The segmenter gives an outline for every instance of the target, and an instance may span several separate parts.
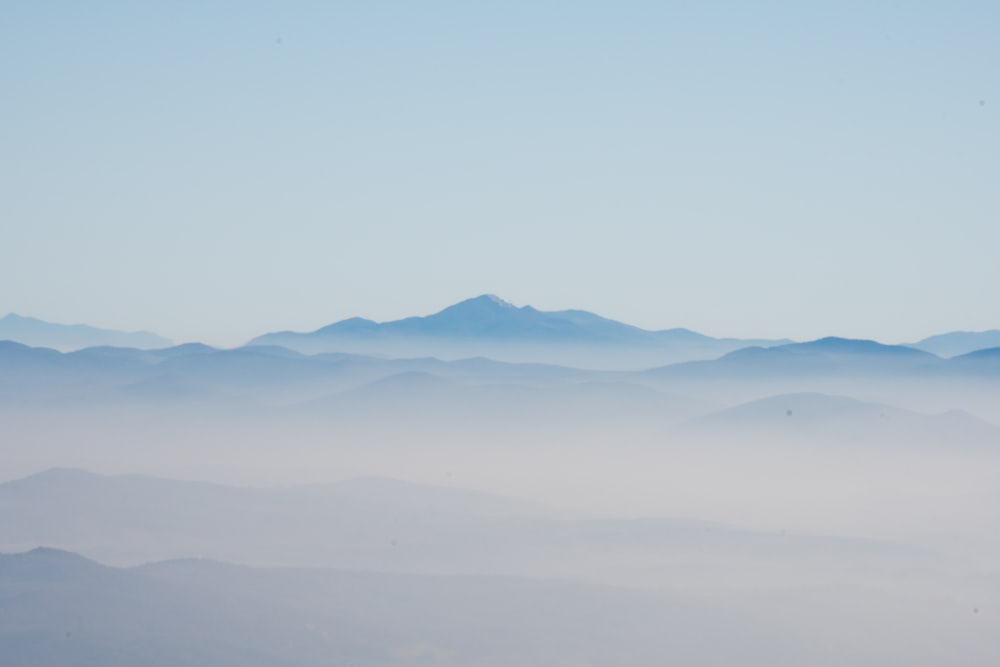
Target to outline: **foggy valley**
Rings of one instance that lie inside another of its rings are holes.
[[[196,344],[147,349],[108,347],[57,350],[10,341],[0,342],[0,553],[0,650],[9,664],[376,665],[800,665],[993,665],[1000,657],[1000,371],[996,347],[944,356],[913,347],[839,338],[746,345],[706,357],[676,341],[662,344],[665,363],[634,369],[633,340],[590,341],[586,354],[604,354],[602,363],[585,366],[538,363],[539,356],[600,319],[579,317],[571,332],[523,330],[520,310],[482,296],[451,308],[445,330],[370,340],[374,353],[296,350],[269,343],[222,349]],[[452,337],[481,348],[481,358],[397,357],[400,346],[446,347]],[[500,336],[475,331],[485,319]]]
[[[689,2],[678,0],[448,2],[1,2],[0,209],[0,667],[997,667],[1000,663],[1000,212],[1000,3]]]

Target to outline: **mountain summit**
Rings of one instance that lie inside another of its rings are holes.
[[[485,294],[459,302],[431,315],[412,317],[381,323],[361,318],[352,318],[334,323],[309,334],[286,332],[264,335],[251,341],[251,345],[274,344],[294,347],[308,339],[359,337],[397,338],[488,339],[499,341],[582,341],[605,342],[610,339],[606,333],[584,325],[563,313],[540,311],[530,306],[518,307],[492,294]],[[636,338],[652,336],[652,332],[620,325]],[[588,313],[591,318],[608,323],[614,322]]]

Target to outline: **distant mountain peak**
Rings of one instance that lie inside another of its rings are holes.
[[[491,292],[460,301],[431,314],[381,322],[358,318],[344,319],[307,334],[286,331],[267,334],[251,339],[249,345],[278,345],[308,353],[340,352],[395,357],[436,357],[450,359],[474,357],[488,357],[505,361],[554,363],[601,368],[647,367],[689,358],[712,358],[750,344],[770,345],[789,341],[717,339],[685,329],[647,330],[582,310],[546,311],[528,305],[517,306]]]
[[[493,294],[484,294],[479,296],[463,300],[442,310],[438,314],[455,311],[462,311],[476,309],[503,310],[521,310],[511,303]]]
[[[494,294],[485,294],[475,298],[480,299],[487,300],[499,306],[504,307],[515,308],[515,306],[510,302],[501,298]]]

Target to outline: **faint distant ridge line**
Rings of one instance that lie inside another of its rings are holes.
[[[0,340],[8,340],[36,347],[47,347],[64,351],[69,351],[98,346],[127,347],[142,349],[166,348],[172,345],[172,341],[149,331],[123,331],[99,328],[84,324],[76,324],[68,325],[49,322],[36,318],[11,313],[0,319]]]

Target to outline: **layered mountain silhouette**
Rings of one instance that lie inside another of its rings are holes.
[[[529,306],[517,307],[492,295],[483,295],[454,304],[435,314],[380,323],[365,319],[353,318],[337,322],[310,333],[282,332],[267,334],[251,340],[250,345],[277,345],[309,353],[326,352],[346,352],[392,356],[434,356],[451,359],[466,356],[484,356],[507,361],[542,361],[587,367],[636,367],[693,358],[712,358],[729,351],[751,345],[771,345],[788,341],[718,339],[680,328],[655,331],[646,330],[581,310],[541,311]]]
[[[1000,347],[1000,329],[978,332],[953,332],[932,336],[910,345],[912,347],[927,351],[942,357],[953,357],[984,349]]]
[[[853,394],[851,387],[830,386],[829,381],[878,383],[907,381],[934,389],[946,381],[965,392],[977,381],[982,397],[993,393],[1000,374],[1000,347],[946,359],[906,346],[832,337],[804,343],[742,348],[713,360],[682,362],[640,371],[585,370],[555,365],[504,362],[481,358],[446,361],[430,357],[394,359],[348,353],[305,354],[274,345],[257,345],[223,351],[196,343],[153,350],[107,347],[95,347],[67,353],[0,340],[0,395],[15,403],[84,401],[91,406],[127,401],[151,404],[195,403],[223,397],[267,404],[300,405],[308,412],[337,414],[349,419],[367,406],[381,406],[382,413],[395,408],[442,416],[463,411],[468,415],[548,415],[585,420],[602,412],[619,414],[622,421],[640,415],[676,418],[706,411],[696,404],[709,395],[704,388],[742,387],[747,390],[722,402],[731,404],[762,395],[810,391]]]
[[[562,581],[504,577],[426,576],[314,569],[257,569],[199,559],[175,560],[128,568],[108,567],[62,550],[39,549],[0,557],[0,652],[6,665],[96,665],[114,667],[190,665],[200,667],[322,667],[345,664],[357,667],[540,665],[556,667],[589,664],[655,665],[664,664],[730,665],[744,654],[759,652],[780,656],[789,664],[804,664],[818,640],[776,622],[747,616],[717,603],[693,602],[678,596]]]
[[[582,311],[545,312],[482,295],[432,315],[382,323],[352,318],[308,334],[268,334],[243,347],[100,345],[69,351],[0,339],[0,460],[12,481],[0,483],[0,552],[26,552],[0,558],[0,664],[237,665],[739,664],[741,635],[762,618],[777,622],[750,638],[768,664],[804,664],[817,657],[841,664],[945,665],[957,645],[984,666],[996,664],[996,642],[986,614],[955,613],[953,603],[989,608],[979,589],[952,589],[953,573],[995,563],[996,484],[1000,445],[1000,345],[954,355],[833,336],[803,343],[716,339],[683,329],[648,331]],[[173,479],[169,476],[275,484],[296,479],[297,485],[247,487]],[[486,492],[491,489],[588,509],[568,510]],[[784,652],[798,629],[814,633],[804,652]],[[154,472],[165,477],[93,474],[84,470]],[[887,648],[831,653],[849,645]],[[883,640],[882,630],[898,626],[899,636]],[[448,482],[436,487],[395,478]],[[990,342],[978,334],[966,346]]]
[[[281,331],[257,336],[247,346],[275,346],[309,354],[326,352],[372,354],[384,357],[435,356],[446,360],[480,355],[507,361],[534,361],[581,366],[581,359],[598,363],[596,367],[607,367],[610,358],[634,367],[660,365],[690,360],[709,360],[743,348],[784,346],[793,342],[786,339],[715,338],[682,327],[650,331],[582,310],[541,311],[529,305],[518,307],[489,293],[456,303],[434,314],[381,322],[356,317],[339,321],[312,332]],[[11,313],[0,319],[0,340],[70,352],[94,347],[157,350],[165,348],[186,353],[185,346],[170,348],[171,340],[147,331],[125,332],[83,324],[65,325]],[[956,331],[932,336],[904,346],[947,358],[1000,346],[1000,329],[977,332]],[[600,355],[578,354],[581,349],[592,353],[602,349],[607,362],[602,366]],[[558,348],[577,350],[577,354],[559,357]],[[543,349],[549,356],[537,353]]]
[[[74,350],[97,346],[111,346],[147,349],[167,347],[172,344],[170,340],[146,331],[126,332],[99,328],[83,324],[69,325],[53,323],[30,317],[26,317],[11,313],[0,319],[0,340],[9,340],[37,347],[47,347],[63,350]]]
[[[747,563],[796,562],[840,569],[847,563],[880,567],[905,562],[927,562],[928,554],[896,543],[842,537],[747,530],[713,522],[668,517],[635,519],[591,518],[514,498],[456,488],[409,483],[381,477],[363,477],[330,484],[272,488],[248,488],[143,476],[105,476],[74,469],[54,469],[0,485],[0,550],[15,551],[44,545],[84,552],[89,556],[120,563],[132,563],[197,554],[210,558],[273,566],[316,566],[396,572],[568,576],[605,581],[628,581],[631,563],[682,563],[704,555],[708,571],[732,559]]]
[[[716,360],[687,362],[650,370],[649,374],[663,376],[756,376],[838,374],[873,375],[881,374],[938,372],[955,367],[934,354],[902,345],[886,345],[870,340],[828,337],[809,342],[784,344],[766,348],[755,346],[733,351]]]
[[[511,340],[575,342],[599,342],[603,343],[624,341],[632,344],[651,343],[659,338],[672,336],[678,332],[681,337],[705,341],[709,338],[684,330],[650,332],[582,311],[543,312],[529,306],[517,307],[493,295],[482,295],[450,306],[435,314],[424,317],[413,317],[382,323],[360,318],[352,318],[329,325],[309,334],[287,332],[265,335],[252,340],[253,344],[280,344],[340,337],[403,336],[407,337],[482,338],[497,340]]]
[[[952,368],[961,369],[968,374],[984,376],[994,375],[1000,372],[1000,347],[992,347],[952,357],[949,361]]]

